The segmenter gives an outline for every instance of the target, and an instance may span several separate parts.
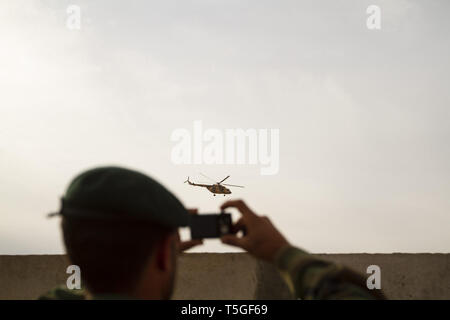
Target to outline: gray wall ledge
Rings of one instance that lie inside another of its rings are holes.
[[[256,260],[245,253],[187,253],[180,256],[174,295],[173,299],[292,299],[287,287],[274,267],[267,263]],[[322,258],[343,264],[367,276],[366,272],[368,265],[378,265],[381,269],[381,287],[389,299],[450,299],[450,254],[431,254],[427,253],[411,254],[396,253],[390,254],[362,254],[317,254]],[[0,299],[34,299],[57,285],[65,284],[67,278],[66,269],[69,264],[65,255],[0,255]]]

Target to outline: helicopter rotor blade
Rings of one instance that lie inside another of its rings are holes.
[[[230,177],[230,175],[228,175],[228,176],[224,178],[224,179],[217,183],[220,184]]]
[[[199,173],[199,174],[213,182],[216,183],[215,180],[214,180],[211,178],[207,176],[200,172]]]
[[[244,188],[244,186],[237,185],[227,184],[221,184],[225,186],[237,187]]]

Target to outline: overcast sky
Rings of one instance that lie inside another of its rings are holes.
[[[292,243],[313,252],[450,252],[450,89],[449,1],[236,1],[54,1],[1,1],[0,7],[0,254],[63,253],[58,219],[48,220],[44,214],[56,210],[70,180],[80,171],[99,165],[120,165],[140,170],[158,179],[177,195],[186,206],[199,208],[201,212],[215,211],[225,198],[182,183],[188,175],[195,181],[204,181],[198,171],[219,180],[230,174],[229,183],[245,185],[246,189],[234,189],[231,197],[244,198],[257,213],[268,215]],[[235,128],[280,129],[280,163],[278,175],[261,175],[259,165],[174,165],[170,156],[174,143],[169,139],[176,128],[192,129],[194,120],[201,120],[204,127],[222,130]],[[381,30],[370,30],[366,27],[367,7],[372,4],[381,7]],[[81,30],[71,30],[66,27],[68,4],[77,4],[81,9]],[[195,251],[233,251],[214,239]]]

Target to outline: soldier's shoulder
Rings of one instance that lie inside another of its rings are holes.
[[[85,290],[81,289],[72,289],[72,290],[62,286],[60,286],[55,288],[42,295],[37,299],[40,300],[86,300],[86,294]]]

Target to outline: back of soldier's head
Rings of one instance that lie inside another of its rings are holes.
[[[68,255],[72,263],[80,267],[83,281],[87,288],[94,294],[111,293],[125,293],[131,291],[136,285],[147,262],[157,245],[176,230],[178,226],[187,225],[188,215],[186,210],[176,197],[160,184],[151,178],[138,172],[118,167],[103,167],[87,171],[79,175],[71,182],[63,199],[60,213],[63,217],[62,224],[64,240]]]

